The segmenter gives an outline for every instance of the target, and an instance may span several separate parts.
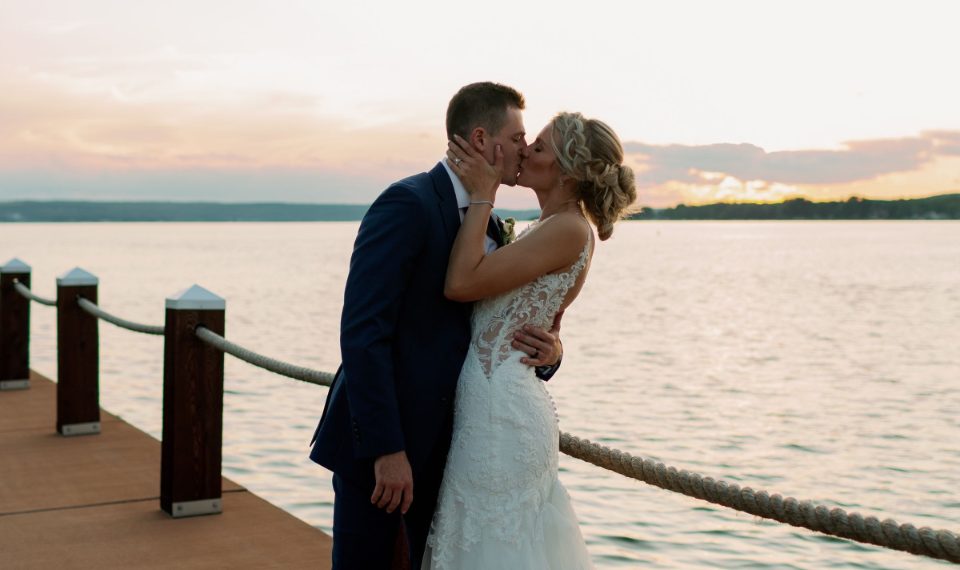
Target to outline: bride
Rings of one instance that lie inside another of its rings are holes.
[[[459,379],[455,402],[453,436],[424,558],[424,569],[549,568],[587,568],[591,565],[570,500],[558,477],[559,430],[556,409],[545,387],[510,344],[515,332],[528,323],[549,328],[556,315],[571,304],[583,286],[595,245],[589,221],[595,225],[600,240],[610,238],[614,224],[636,198],[632,168],[623,164],[623,147],[608,125],[575,113],[560,113],[543,129],[535,141],[523,151],[517,183],[535,190],[542,213],[513,243],[485,255],[484,235],[501,177],[504,157],[498,146],[496,164],[491,166],[459,136],[450,145],[447,161],[471,194],[469,207],[452,250],[446,278],[445,295],[455,301],[476,301],[471,323],[472,340]]]

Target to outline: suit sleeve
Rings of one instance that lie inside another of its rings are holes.
[[[401,303],[408,287],[414,262],[426,239],[426,212],[418,197],[408,188],[393,186],[382,193],[363,218],[353,250],[346,287],[341,325],[341,348],[346,392],[351,416],[354,455],[358,458],[373,458],[405,449],[396,388],[397,379],[393,368],[393,343]]]
[[[538,378],[544,381],[549,381],[554,376],[561,366],[562,360],[562,354],[554,365],[535,366],[535,373]]]

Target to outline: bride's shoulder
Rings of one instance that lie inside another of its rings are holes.
[[[544,229],[550,228],[553,233],[560,233],[584,242],[589,238],[592,231],[590,224],[582,215],[572,212],[561,212],[550,217],[543,221],[542,225]]]
[[[570,212],[562,212],[551,216],[538,224],[537,232],[544,241],[548,240],[555,245],[568,247],[578,252],[586,245],[592,233],[592,228],[582,215]]]

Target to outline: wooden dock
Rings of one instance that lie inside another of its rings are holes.
[[[157,440],[101,409],[101,434],[67,437],[57,434],[56,384],[32,371],[29,390],[0,391],[0,569],[179,568],[330,568],[332,538],[271,504],[226,478],[222,479],[223,514],[174,519],[160,509],[161,444]]]

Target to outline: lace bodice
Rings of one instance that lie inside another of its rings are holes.
[[[530,324],[549,330],[567,295],[588,262],[592,233],[576,262],[563,272],[542,275],[537,279],[518,288],[478,302],[474,306],[472,317],[473,344],[486,376],[491,377],[498,366],[504,362],[515,349],[510,345],[514,335],[523,325]],[[522,239],[545,221],[534,221],[521,232],[517,239]]]

